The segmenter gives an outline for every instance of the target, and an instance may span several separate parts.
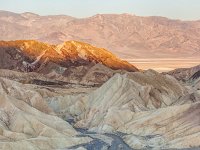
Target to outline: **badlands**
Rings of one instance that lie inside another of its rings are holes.
[[[60,150],[74,149],[81,150],[117,150],[146,149],[185,149],[200,148],[200,80],[199,67],[187,69],[181,69],[166,73],[161,74],[153,70],[140,70],[127,62],[121,60],[111,53],[104,49],[98,48],[88,44],[74,41],[65,42],[60,45],[51,45],[34,41],[12,41],[8,42],[2,41],[0,43],[0,149],[5,150],[51,150],[55,149]]]

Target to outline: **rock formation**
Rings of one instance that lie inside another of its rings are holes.
[[[42,149],[46,150],[53,149],[120,149],[168,149],[199,148],[200,146],[200,82],[198,71],[193,73],[189,73],[183,72],[185,78],[187,82],[180,82],[174,77],[168,74],[160,74],[153,70],[141,71],[128,63],[121,60],[104,49],[100,49],[84,43],[71,41],[60,45],[51,45],[34,41],[11,41],[9,42],[1,41],[0,45],[0,149],[7,150],[11,150],[20,149],[25,150],[29,149],[38,150]],[[38,17],[32,14],[24,14],[30,16]]]
[[[200,76],[198,72],[200,71],[200,65],[197,65],[197,66],[190,68],[180,68],[173,70],[169,72],[166,73],[173,76],[176,78],[176,79],[184,81],[187,81],[191,79],[192,80],[198,78]]]
[[[138,71],[138,69],[132,65],[125,61],[119,59],[119,58],[108,51],[102,48],[97,48],[91,45],[84,43],[73,41],[66,42],[60,45],[48,45],[48,44],[30,40],[28,41],[11,41],[7,42],[3,41],[0,42],[0,69],[6,69],[25,72],[33,72],[45,75],[50,79],[56,78],[56,80],[68,82],[81,82],[84,84],[101,84],[109,79],[115,72],[132,71]]]

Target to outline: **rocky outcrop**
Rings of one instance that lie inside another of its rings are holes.
[[[34,87],[28,85],[24,87],[22,84],[2,78],[0,78],[0,140],[1,142],[0,147],[1,149],[10,150],[19,149],[23,150],[30,149],[60,149],[65,148],[84,143],[91,141],[90,137],[76,137],[79,133],[69,124],[65,121],[56,116],[55,114],[47,104],[40,93],[33,89]]]
[[[111,53],[106,50],[101,48],[97,48],[91,45],[84,43],[72,41],[66,42],[60,45],[50,45],[42,43],[35,41],[12,41],[8,42],[0,41],[0,57],[1,55],[0,64],[0,69],[6,69],[23,72],[27,72],[31,77],[35,76],[37,78],[43,76],[49,80],[57,80],[63,82],[67,82],[85,84],[95,85],[102,84],[115,74],[116,72],[121,73],[128,71],[138,71],[138,69],[132,65],[125,61],[121,60],[117,57]],[[40,73],[37,75],[35,74]]]
[[[88,96],[84,98],[82,102],[87,106],[82,107],[82,113],[77,117],[76,127],[88,128],[90,131],[108,133],[118,132],[128,134],[123,137],[127,144],[134,148],[140,149],[149,148],[156,148],[160,149],[169,148],[187,148],[200,146],[198,143],[200,130],[198,117],[199,115],[199,106],[200,97],[197,97],[197,101],[192,101],[192,97],[186,97],[184,102],[183,98],[188,94],[186,88],[173,78],[169,76],[164,76],[152,71],[148,71],[144,73],[134,73],[130,75],[116,75],[101,87]],[[79,108],[73,106],[73,111]],[[191,138],[193,140],[186,141]],[[177,103],[182,100],[182,103]]]
[[[155,148],[160,149],[165,149],[172,148],[179,149],[195,147],[199,147],[199,136],[200,132],[199,121],[199,109],[200,103],[193,103],[193,104],[174,106],[163,108],[156,110],[132,114],[132,118],[127,122],[123,122],[124,126],[119,127],[119,131],[128,133],[129,135],[125,137],[125,141],[129,144],[134,148],[144,149],[146,146]],[[135,135],[139,135],[147,138],[141,139],[136,137]],[[140,142],[137,143],[135,142],[131,143],[135,139]],[[124,112],[116,111],[120,114],[124,114]],[[123,119],[119,120],[122,121]]]
[[[108,51],[102,48],[97,48],[91,45],[85,43],[73,41],[66,42],[60,45],[48,45],[48,44],[30,40],[28,41],[12,41],[8,42],[0,41],[0,54],[1,58],[0,67],[3,69],[10,69],[22,71],[48,73],[52,70],[47,70],[49,69],[56,68],[60,67],[60,71],[63,72],[65,71],[64,68],[82,66],[94,65],[99,63],[109,68],[116,70],[118,69],[130,71],[138,71],[138,69],[132,65],[125,61],[121,60],[116,56]]]
[[[26,149],[28,146],[33,149],[72,149],[96,147],[118,149],[116,148],[139,149],[152,149],[187,148],[199,146],[199,134],[200,130],[199,123],[199,110],[200,95],[199,91],[195,86],[187,87],[180,83],[174,78],[168,75],[163,75],[151,70],[140,72],[116,74],[100,87],[78,84],[62,84],[44,75],[32,72],[28,73],[17,72],[8,70],[0,70],[0,98],[1,104],[0,123],[1,127],[0,146],[3,149]],[[85,79],[90,78],[93,71],[85,75]],[[23,78],[32,82],[22,82]],[[40,84],[33,83],[36,78]],[[98,68],[92,67],[91,70],[95,70]]]
[[[198,73],[200,70],[200,65],[197,65],[197,66],[190,68],[179,68],[169,72],[167,74],[174,76],[176,79],[183,81],[193,80],[199,77]]]
[[[142,73],[126,74],[122,76],[118,74],[113,77],[101,87],[89,95],[87,102],[88,103],[85,108],[87,110],[79,116],[80,121],[76,125],[79,126],[89,128],[98,126],[100,129],[104,130],[104,123],[102,126],[101,123],[105,122],[106,117],[110,111],[118,109],[119,110],[124,110],[128,112],[135,112],[146,111],[160,108],[169,106],[176,102],[179,98],[187,94],[187,90],[174,79],[169,76],[163,76],[155,72],[151,71],[146,71],[148,72]],[[108,126],[115,126],[111,121]],[[117,123],[115,129],[121,125],[119,121],[119,124]],[[126,119],[130,117],[128,117],[128,115]]]
[[[200,78],[200,70],[198,71],[192,75],[193,76],[189,78],[192,80],[195,80],[199,78]]]
[[[132,65],[125,61],[121,60],[113,54],[102,48],[97,48],[91,45],[84,43],[72,41],[66,42],[60,45],[48,45],[48,44],[30,40],[28,41],[12,41],[8,42],[0,41],[0,69],[6,69],[23,72],[27,72],[26,77],[23,82],[35,83],[35,80],[38,84],[38,80],[44,79],[49,82],[59,82],[59,84],[73,83],[73,84],[100,85],[107,81],[111,77],[116,73],[123,73],[127,71],[138,71],[138,69]]]

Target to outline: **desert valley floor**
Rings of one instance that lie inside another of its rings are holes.
[[[198,58],[149,58],[139,59],[136,58],[132,59],[122,59],[131,63],[132,64],[136,65],[137,67],[142,69],[145,70],[151,69],[155,70],[159,72],[167,72],[173,70],[177,68],[190,68],[194,66],[196,66],[200,64],[200,59]]]

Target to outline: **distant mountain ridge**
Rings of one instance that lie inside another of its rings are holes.
[[[41,16],[31,13],[18,14],[4,11],[0,11],[0,21],[1,25],[0,32],[1,35],[0,40],[7,40],[30,39],[38,40],[55,44],[70,40],[83,41],[100,47],[104,47],[111,50],[113,52],[123,58],[170,58],[179,57],[183,58],[188,57],[192,58],[194,57],[198,58],[200,55],[200,21],[188,21],[172,20],[162,17],[142,17],[126,14],[100,14],[86,18],[78,18],[62,15],[57,15]]]

